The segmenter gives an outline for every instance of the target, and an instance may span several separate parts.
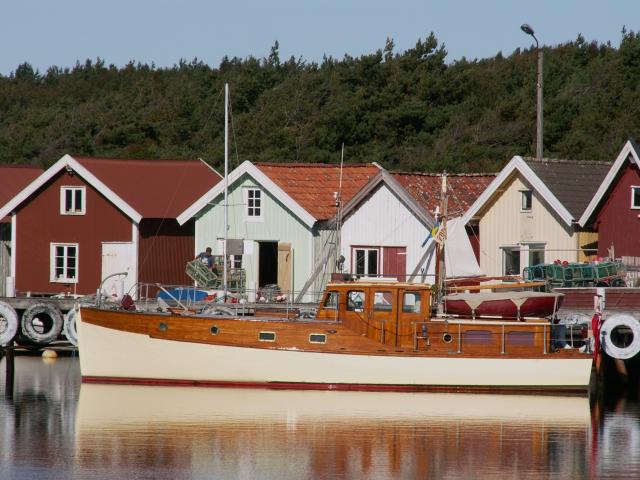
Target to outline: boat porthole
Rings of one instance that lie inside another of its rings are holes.
[[[168,327],[167,323],[161,322],[158,327],[160,331],[167,331]]]
[[[212,325],[214,326],[211,326],[210,331],[211,335],[217,335],[219,333],[219,329],[216,325]]]
[[[444,333],[442,337],[443,341],[446,343],[451,343],[453,339],[453,338],[452,334],[448,333]]]

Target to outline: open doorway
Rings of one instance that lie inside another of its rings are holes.
[[[258,277],[259,287],[263,287],[266,285],[278,283],[278,243],[269,241],[259,241],[259,279]]]

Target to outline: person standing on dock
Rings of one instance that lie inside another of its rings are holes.
[[[217,274],[217,266],[214,260],[211,247],[207,247],[204,252],[198,254],[195,259],[200,261],[207,266],[207,268]]]

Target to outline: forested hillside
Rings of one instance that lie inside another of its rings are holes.
[[[21,64],[11,76],[0,76],[0,162],[50,165],[64,153],[129,158],[203,158],[219,169],[223,158],[223,84],[230,83],[233,120],[231,151],[233,165],[242,160],[263,161],[339,162],[343,142],[346,162],[376,161],[391,169],[458,172],[497,171],[515,154],[535,154],[536,50],[515,51],[512,55],[480,60],[446,62],[446,49],[432,34],[407,51],[395,52],[392,40],[377,52],[357,58],[325,58],[320,64],[297,59],[280,60],[277,42],[266,58],[225,58],[216,69],[197,60],[162,69],[133,63],[119,69],[100,60],[78,63],[73,69],[50,68],[47,72],[35,72],[29,64]],[[613,160],[625,141],[640,132],[640,34],[623,31],[620,48],[588,41],[579,36],[575,41],[544,50],[544,144],[546,157],[603,160]]]

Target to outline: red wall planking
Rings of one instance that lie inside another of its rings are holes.
[[[640,209],[631,209],[631,186],[640,186],[640,172],[635,164],[627,163],[618,176],[604,202],[597,212],[595,223],[598,234],[598,255],[607,256],[607,250],[613,243],[616,257],[625,256],[640,256],[640,243],[638,239],[640,235]]]
[[[80,294],[89,294],[95,292],[100,283],[102,262],[101,251],[101,241],[132,241],[132,222],[124,214],[76,174],[72,175],[63,170],[20,207],[16,214],[16,239],[17,243],[16,260],[16,291],[23,292],[27,291],[52,293],[57,292],[76,292]],[[50,246],[51,242],[56,243],[79,243],[78,284],[50,282]],[[86,215],[60,215],[60,188],[64,186],[86,186]]]
[[[175,219],[142,219],[139,230],[139,281],[145,283],[162,283],[166,285],[188,285],[194,282],[185,273],[186,263],[194,258],[194,242],[195,220],[191,220],[181,227]]]

